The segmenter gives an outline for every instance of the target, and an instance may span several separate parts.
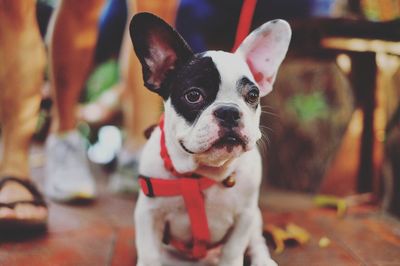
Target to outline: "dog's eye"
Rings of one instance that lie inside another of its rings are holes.
[[[196,89],[193,89],[189,91],[184,95],[185,100],[190,103],[193,104],[199,103],[203,101],[203,97],[200,91]]]
[[[245,99],[248,103],[253,104],[257,103],[259,99],[259,90],[256,88],[254,88],[250,90],[245,97]]]

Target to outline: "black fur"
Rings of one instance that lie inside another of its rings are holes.
[[[205,108],[215,101],[221,82],[220,74],[211,57],[197,55],[187,64],[180,69],[175,77],[171,80],[169,84],[171,91],[171,102],[177,113],[186,119],[191,124],[196,120]],[[203,102],[196,104],[190,104],[185,99],[185,94],[193,88],[196,88],[201,91],[203,98]]]

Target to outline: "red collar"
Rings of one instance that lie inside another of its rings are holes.
[[[164,122],[164,114],[163,114],[160,119],[159,126],[161,131],[160,144],[160,155],[163,160],[165,169],[166,169],[170,172],[176,177],[191,178],[204,178],[194,173],[187,173],[183,174],[176,171],[168,152],[166,145],[165,139]]]
[[[160,142],[161,148],[160,154],[164,162],[164,167],[175,176],[179,178],[173,179],[165,179],[154,177],[139,176],[139,180],[143,193],[149,197],[155,197],[159,196],[163,197],[174,196],[182,196],[188,213],[191,227],[192,237],[193,238],[192,242],[189,246],[177,241],[171,241],[172,245],[179,250],[190,254],[190,256],[196,259],[200,259],[205,257],[207,253],[207,244],[210,243],[210,233],[206,213],[204,199],[202,191],[217,183],[216,182],[206,177],[198,176],[194,173],[182,174],[176,171],[171,160],[165,143],[164,122],[164,116],[162,116],[159,125],[161,132]]]

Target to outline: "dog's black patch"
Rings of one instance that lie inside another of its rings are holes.
[[[243,76],[238,82],[237,87],[238,85],[238,89],[243,89],[243,87],[248,86],[255,86],[255,85],[251,80],[250,81],[248,77]]]
[[[177,71],[176,75],[170,76],[165,85],[169,87],[171,102],[175,110],[180,116],[184,117],[189,124],[192,124],[199,116],[205,108],[215,101],[221,82],[221,78],[218,70],[211,57],[205,56],[199,54],[195,56],[186,64]],[[197,103],[190,103],[185,97],[186,94],[193,90],[200,93],[203,99]]]
[[[248,97],[250,92],[252,91],[257,93],[258,94],[259,94],[259,90],[256,84],[254,83],[246,77],[244,75],[237,83],[237,85],[238,93],[243,97],[247,104],[255,110],[257,109],[259,102],[259,98],[258,100],[254,102],[250,102]]]

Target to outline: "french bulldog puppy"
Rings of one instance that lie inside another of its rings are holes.
[[[164,116],[162,125],[154,129],[142,152],[139,169],[143,179],[141,185],[146,187],[139,194],[134,216],[136,231],[137,265],[143,266],[172,265],[223,265],[230,266],[243,265],[245,252],[250,255],[251,265],[276,265],[270,256],[262,234],[262,218],[258,203],[262,172],[261,159],[256,143],[262,136],[259,127],[261,110],[260,98],[271,92],[279,67],[285,57],[291,37],[291,29],[287,22],[278,20],[267,22],[251,33],[234,53],[215,51],[194,54],[180,35],[170,26],[160,18],[148,13],[139,13],[132,18],[130,32],[135,52],[142,65],[144,84],[151,91],[160,95],[164,101]],[[171,181],[181,180],[186,175],[189,182],[181,183],[179,190],[185,195],[157,195],[157,190],[151,182],[156,179]],[[187,192],[184,185],[199,177],[211,182],[205,188],[199,183],[197,192]],[[206,240],[196,242],[194,232],[203,230]],[[188,203],[194,194],[198,194],[193,207]],[[179,243],[187,248],[187,253],[172,242]],[[167,167],[166,160],[170,162],[172,168]],[[195,212],[195,216],[190,216],[189,211]],[[207,251],[198,251],[205,247]]]

